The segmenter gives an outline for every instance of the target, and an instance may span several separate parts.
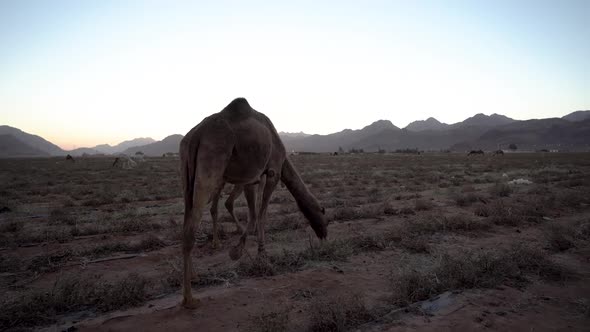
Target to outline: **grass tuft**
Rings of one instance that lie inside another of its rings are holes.
[[[445,253],[438,258],[431,267],[424,269],[419,269],[406,266],[392,273],[390,286],[392,293],[390,300],[395,306],[405,306],[415,302],[425,300],[433,296],[449,290],[477,288],[491,288],[504,283],[519,284],[527,281],[527,275],[534,275],[546,280],[562,280],[569,275],[569,271],[551,261],[546,252],[518,245],[503,251],[474,251],[453,255]]]
[[[289,321],[288,310],[270,311],[266,311],[266,310],[261,313],[251,317],[248,325],[246,329],[247,332],[280,332],[288,330]]]
[[[316,332],[346,331],[372,320],[373,316],[367,307],[361,295],[357,294],[349,294],[325,298],[321,297],[315,297],[311,302],[309,311],[310,317],[310,323],[309,330]]]

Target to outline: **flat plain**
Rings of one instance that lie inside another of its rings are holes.
[[[515,153],[503,155],[419,154],[290,155],[306,184],[322,203],[330,220],[327,243],[319,243],[287,190],[280,184],[271,201],[266,227],[268,258],[256,257],[256,236],[248,237],[248,253],[236,262],[229,260],[228,250],[239,241],[235,226],[220,203],[221,247],[212,249],[211,219],[207,210],[197,234],[194,261],[193,293],[201,300],[201,307],[193,311],[180,308],[182,267],[180,239],[184,212],[178,158],[148,158],[133,169],[112,168],[113,158],[79,158],[73,163],[60,158],[0,159],[0,221],[0,330],[26,330],[30,329],[96,331],[138,330],[263,331],[437,331],[481,330],[502,331],[586,330],[590,324],[590,154],[558,153]],[[237,216],[245,224],[248,209],[242,196],[236,203]],[[227,185],[221,203],[232,188]]]

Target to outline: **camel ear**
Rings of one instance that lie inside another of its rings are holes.
[[[322,210],[322,214],[325,214],[325,209],[323,206],[321,212]]]

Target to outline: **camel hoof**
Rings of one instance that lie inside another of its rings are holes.
[[[200,301],[197,299],[190,297],[192,298],[187,299],[183,299],[182,304],[183,307],[187,309],[197,309],[200,305]]]
[[[242,256],[243,252],[243,248],[242,248],[239,246],[235,246],[230,249],[229,254],[231,260],[237,260]]]

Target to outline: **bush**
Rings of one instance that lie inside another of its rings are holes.
[[[424,199],[416,199],[415,202],[415,210],[418,211],[424,211],[432,209],[434,205],[433,204],[432,202]]]
[[[492,196],[501,197],[508,197],[512,193],[512,189],[508,184],[504,183],[497,183],[490,188],[490,193]]]
[[[344,207],[335,209],[333,216],[335,220],[352,220],[357,218],[357,212],[354,208],[350,207]]]
[[[246,331],[251,332],[275,332],[287,331],[289,322],[288,317],[288,310],[281,310],[279,311],[271,311],[269,312],[265,311],[252,317],[251,318]]]
[[[51,211],[49,217],[49,224],[62,224],[73,225],[76,223],[74,218],[70,215],[66,213],[63,209],[59,208],[58,208]]]
[[[10,220],[10,221],[0,223],[0,233],[16,233],[23,229],[24,225],[24,223],[19,221],[14,220]]]
[[[309,313],[311,322],[309,328],[310,331],[326,332],[331,331],[346,331],[354,327],[370,321],[374,318],[371,313],[367,308],[363,299],[359,294],[354,294],[350,295],[341,295],[336,297],[324,298],[314,298],[311,304]]]
[[[498,200],[486,205],[482,205],[478,206],[475,210],[475,214],[479,216],[490,217],[492,223],[497,225],[514,226],[519,225],[525,221],[525,219],[522,214],[518,207],[513,205],[509,204],[503,200]]]
[[[398,306],[405,306],[415,302],[424,300],[448,290],[478,288],[491,288],[506,282],[511,283],[527,282],[526,275],[537,275],[544,279],[555,280],[563,279],[568,273],[566,269],[553,263],[545,252],[518,245],[507,250],[501,251],[472,251],[465,253],[453,255],[445,252],[430,268],[422,269],[414,269],[410,267],[404,267],[392,273],[390,286],[392,291],[391,302]]]
[[[469,206],[473,203],[478,201],[480,199],[479,198],[476,193],[471,192],[467,192],[469,193],[459,193],[455,195],[454,199],[457,205],[461,207],[464,207]]]
[[[436,215],[431,215],[426,217],[414,220],[408,223],[408,231],[413,234],[418,234],[422,235],[427,234],[433,234],[439,232],[447,232],[470,231],[483,230],[491,228],[488,223],[461,215],[440,216]]]
[[[136,306],[142,303],[147,299],[146,290],[148,283],[147,279],[140,277],[137,273],[132,273],[117,283],[109,284],[104,284],[100,290],[99,296],[97,296],[96,303],[97,308],[101,311],[109,311],[122,308]]]
[[[49,291],[35,290],[29,292],[16,299],[4,300],[0,305],[0,329],[13,329],[17,327],[30,327],[54,323],[57,321],[57,315],[85,308],[95,308],[101,311],[107,311],[140,305],[148,298],[147,291],[148,280],[136,274],[130,274],[118,282],[108,283],[102,280],[100,276],[90,276],[68,275],[56,281],[53,287]]]
[[[316,247],[311,247],[307,249],[301,253],[302,257],[306,260],[319,261],[346,261],[349,256],[353,254],[354,250],[353,246],[349,240],[336,240],[334,241],[326,242]]]

